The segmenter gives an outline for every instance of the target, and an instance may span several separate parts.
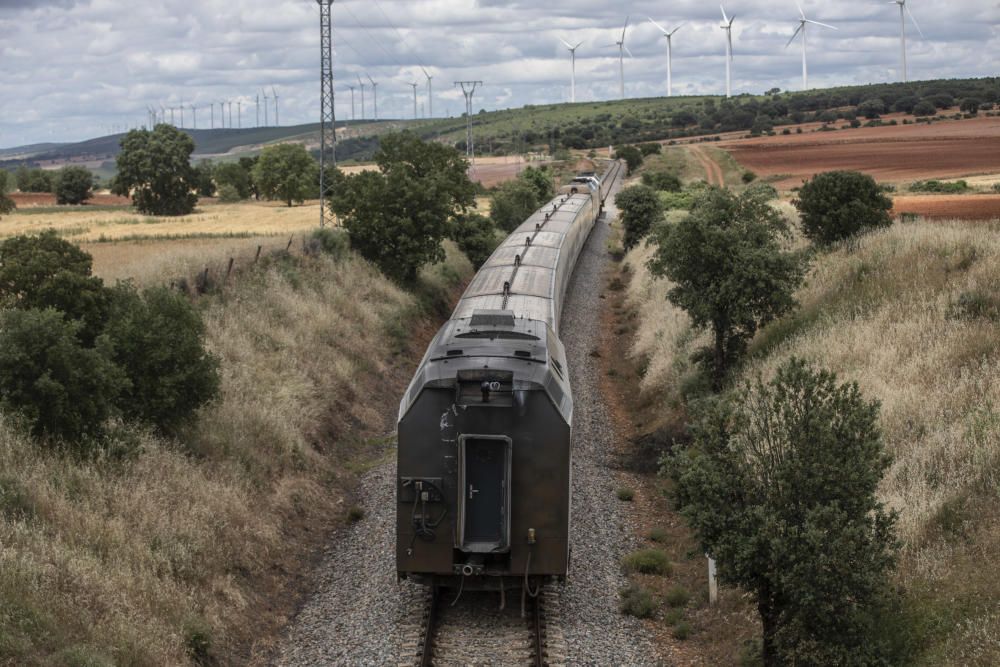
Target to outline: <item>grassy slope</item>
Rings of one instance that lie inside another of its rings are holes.
[[[48,453],[17,432],[8,418],[0,417],[0,664],[37,665],[188,664],[208,639],[208,652],[225,664],[239,664],[268,650],[266,641],[290,611],[287,587],[329,528],[346,519],[355,472],[389,453],[394,401],[405,386],[409,339],[431,325],[419,298],[390,284],[370,265],[353,256],[346,259],[277,260],[267,269],[241,275],[232,288],[202,301],[211,349],[222,358],[222,395],[218,402],[204,410],[197,425],[176,442],[141,433],[122,434],[120,441],[137,449],[123,460],[75,461]],[[467,261],[450,246],[448,263],[425,272],[422,293],[438,300],[472,274]]]
[[[751,348],[751,359],[741,377],[772,373],[781,362],[794,354],[836,371],[842,379],[857,380],[865,394],[882,402],[881,421],[888,447],[896,459],[881,488],[881,498],[900,513],[899,532],[905,546],[897,577],[906,586],[914,640],[922,652],[922,664],[983,665],[1000,663],[1000,586],[987,565],[1000,549],[1000,396],[1000,245],[993,225],[917,222],[863,238],[856,249],[842,248],[818,257],[799,296],[800,311],[761,331]],[[703,334],[692,331],[686,315],[664,300],[667,284],[650,276],[644,265],[653,250],[644,246],[633,250],[625,260],[633,275],[627,298],[640,323],[632,353],[646,368],[640,389],[665,421],[681,409],[680,391],[693,376],[689,358],[694,350],[707,342]],[[985,318],[955,308],[961,299],[982,306]]]

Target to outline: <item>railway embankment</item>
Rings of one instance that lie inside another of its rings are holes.
[[[879,499],[899,514],[898,536],[903,544],[892,581],[902,592],[898,626],[891,630],[911,665],[983,665],[1000,663],[1000,588],[988,565],[1000,550],[1000,344],[1000,243],[991,227],[978,222],[918,220],[866,235],[855,242],[815,256],[805,284],[796,295],[799,309],[762,329],[750,344],[747,359],[734,379],[770,378],[781,364],[794,356],[835,372],[841,380],[857,382],[864,397],[880,401],[880,426],[893,461],[878,490]],[[667,301],[668,282],[651,274],[646,265],[654,250],[642,243],[626,255],[612,284],[618,291],[605,324],[620,357],[627,360],[611,380],[634,441],[624,460],[630,470],[624,475],[635,487],[634,512],[649,546],[667,551],[674,565],[670,582],[639,578],[655,595],[657,608],[652,623],[662,655],[685,656],[685,664],[736,664],[752,651],[759,629],[754,609],[740,590],[722,589],[718,605],[709,605],[706,561],[667,499],[669,484],[655,472],[657,457],[671,448],[685,446],[688,399],[705,389],[692,355],[709,342],[705,333],[693,329],[687,315]]]
[[[396,402],[440,317],[473,273],[466,259],[449,244],[446,263],[426,269],[414,290],[402,291],[354,253],[261,257],[261,265],[200,299],[209,348],[220,359],[221,393],[218,400],[203,409],[196,422],[171,439],[131,428],[116,429],[103,455],[87,460],[47,449],[17,431],[10,414],[0,417],[0,663],[23,665],[104,665],[261,664],[271,655],[273,640],[296,609],[328,537],[373,510],[359,501],[358,482],[366,470],[389,454]],[[363,605],[366,588],[361,586],[353,601]]]

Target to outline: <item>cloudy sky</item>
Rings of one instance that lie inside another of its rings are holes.
[[[318,120],[319,8],[314,0],[158,0],[0,0],[0,148],[36,142],[80,140],[146,122],[148,106],[185,106],[185,126],[194,124],[189,106],[197,107],[198,128],[209,127],[209,104],[225,99],[243,102],[243,127],[255,125],[259,90],[276,88],[282,125]],[[451,84],[458,79],[478,79],[486,83],[476,97],[476,110],[569,100],[570,59],[559,38],[582,43],[577,58],[577,101],[612,99],[618,95],[617,48],[606,48],[619,38],[626,15],[633,17],[625,40],[635,57],[626,59],[626,95],[633,98],[666,94],[666,42],[647,16],[670,28],[684,24],[674,38],[674,94],[724,92],[724,42],[719,9],[712,1],[484,0],[337,0],[334,5],[338,119],[352,116],[348,83],[369,75],[378,83],[379,117],[413,117],[412,82],[421,82],[419,103],[426,113],[426,91],[421,66],[434,76],[434,113],[457,115],[463,110],[462,95]],[[815,27],[808,36],[811,87],[899,80],[899,8],[882,0],[803,0],[807,17],[838,26],[838,32]],[[996,76],[1000,71],[1000,0],[908,0],[925,37],[907,22],[910,79]],[[725,10],[735,17],[734,93],[801,88],[801,53],[797,44],[784,48],[797,24],[796,0],[729,0]],[[372,114],[370,88],[366,96],[367,116]]]

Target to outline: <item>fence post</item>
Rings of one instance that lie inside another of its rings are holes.
[[[709,599],[710,604],[714,606],[718,603],[718,588],[716,562],[713,558],[707,556],[708,560]]]
[[[258,245],[255,258],[254,261],[255,265],[258,262],[261,255],[262,250],[262,246]]]
[[[286,247],[286,252],[289,252],[291,247],[294,240],[294,235],[290,237],[288,244]]]
[[[231,257],[229,260],[225,280],[227,283],[230,276],[234,266],[234,258]]]

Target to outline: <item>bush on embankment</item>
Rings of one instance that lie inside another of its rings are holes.
[[[336,261],[325,254],[301,259],[280,255],[198,302],[205,324],[208,347],[220,360],[220,394],[216,402],[202,409],[198,420],[169,439],[143,428],[118,426],[109,430],[106,451],[122,455],[78,458],[42,448],[5,414],[0,421],[0,665],[121,665],[246,664],[256,643],[259,655],[293,606],[284,585],[308,563],[310,551],[336,522],[347,519],[351,484],[362,467],[385,453],[398,397],[408,378],[393,362],[420,328],[430,330],[428,309],[472,275],[468,262],[447,243],[448,262],[424,270],[416,293],[404,292],[353,253]]]
[[[856,381],[866,397],[881,402],[880,425],[893,462],[878,490],[878,498],[900,513],[898,527],[903,546],[895,580],[905,591],[900,627],[888,629],[920,665],[995,664],[1000,661],[1000,619],[994,602],[1000,598],[1000,587],[980,555],[1000,552],[1000,536],[995,527],[1000,516],[1000,327],[1000,242],[989,225],[922,221],[874,232],[816,255],[805,285],[795,294],[801,308],[762,329],[750,344],[748,361],[733,381],[754,378],[759,372],[768,380],[789,358],[798,357],[837,373],[841,381]],[[663,418],[682,420],[687,398],[707,392],[703,374],[690,360],[693,352],[706,343],[706,335],[693,330],[686,314],[664,299],[670,285],[651,276],[646,266],[655,249],[641,244],[625,260],[632,277],[627,299],[639,322],[632,354],[644,368],[640,391]]]

